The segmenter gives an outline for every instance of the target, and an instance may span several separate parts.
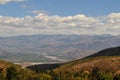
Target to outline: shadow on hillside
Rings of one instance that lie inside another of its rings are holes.
[[[36,73],[43,72],[54,69],[64,64],[60,63],[57,63],[55,64],[42,64],[29,66],[26,68],[29,69],[36,72]]]

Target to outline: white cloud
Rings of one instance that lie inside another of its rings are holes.
[[[0,4],[5,4],[11,2],[17,2],[26,1],[24,0],[0,0]]]
[[[0,36],[9,36],[26,35],[43,34],[68,34],[66,35],[72,34],[76,34],[81,35],[79,34],[90,35],[101,35],[105,34],[116,35],[120,35],[120,13],[112,13],[103,17],[104,16],[98,17],[94,17],[86,16],[82,14],[80,14],[72,16],[63,16],[53,15],[51,16],[45,13],[39,13],[39,14],[33,17],[29,16],[23,17],[23,18],[0,16]]]
[[[43,10],[34,10],[30,13],[35,14],[47,14],[47,12]]]

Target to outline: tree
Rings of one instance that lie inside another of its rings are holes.
[[[52,80],[50,75],[43,73],[39,73],[41,74],[38,74],[36,78],[38,79],[36,80]]]
[[[6,73],[5,69],[1,68],[0,69],[0,80],[6,80]]]
[[[8,67],[7,70],[7,77],[6,75],[7,80],[18,80],[18,70],[14,67],[10,66],[12,67]]]
[[[89,76],[90,80],[99,80],[100,76],[100,71],[98,67],[97,67],[93,68],[93,69],[90,74]]]
[[[99,80],[113,80],[113,76],[109,73],[108,72],[104,73],[101,73],[100,78],[99,76]],[[118,80],[120,79],[115,79]]]

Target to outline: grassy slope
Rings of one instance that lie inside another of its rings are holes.
[[[91,58],[80,60],[78,60],[67,63],[64,65],[58,68],[57,68],[53,70],[57,73],[61,72],[65,73],[63,72],[69,72],[73,73],[74,71],[74,73],[82,71],[90,71],[94,68],[97,67],[104,71],[115,71],[120,70],[120,57],[116,56],[112,57],[106,57],[108,56],[104,57],[97,57]]]
[[[0,60],[0,68],[6,68],[10,66],[17,66],[19,65],[14,65],[14,64],[6,61]]]

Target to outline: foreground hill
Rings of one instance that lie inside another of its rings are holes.
[[[0,61],[0,65],[4,65],[4,66],[8,65],[6,66],[8,67],[0,67],[0,80],[120,80],[120,57],[95,57],[97,58],[92,58],[80,60],[78,60],[71,62],[65,64],[53,70],[46,71],[42,72],[41,71],[36,73],[26,69],[23,69],[19,66],[8,62],[2,61]]]
[[[69,72],[75,72],[76,73],[77,72],[86,71],[90,72],[91,71],[95,68],[97,67],[98,68],[101,70],[106,71],[113,71],[120,70],[120,66],[119,68],[120,64],[120,57],[114,56],[115,57],[111,56],[112,57],[105,56],[107,57],[97,57],[80,60],[78,60],[71,62],[67,63],[64,65],[60,66],[60,67],[55,69],[56,72],[60,72],[58,71],[64,72],[68,71]]]
[[[45,68],[46,68],[48,71],[47,70],[47,74],[51,76],[52,80],[120,80],[120,57],[116,56],[105,56],[107,57],[103,56],[105,57],[98,57],[83,59],[78,60],[62,64],[55,69],[54,70],[53,65],[57,66],[54,64],[52,65],[51,63],[51,67],[48,63],[47,65],[42,65],[35,66],[32,68],[35,72],[40,73],[38,72],[42,72],[46,73]],[[49,67],[49,71],[47,66],[47,69],[46,67],[45,67],[43,67],[46,66],[48,65]],[[41,66],[42,66],[43,66],[42,68]],[[36,70],[35,68],[36,66]],[[41,69],[38,69],[39,68]],[[42,71],[43,70],[45,71]]]
[[[31,71],[27,69],[23,69],[19,66],[8,62],[2,61],[0,61],[0,65],[7,65],[7,67],[0,67],[0,80],[120,80],[120,57],[95,57],[97,58],[92,58],[80,60],[78,60],[64,64],[59,67],[55,69],[42,72],[41,71],[36,73]]]
[[[64,80],[71,80],[69,79],[78,80],[120,80],[120,57],[114,56],[115,57],[111,56],[112,57],[108,56],[110,57],[97,57],[80,60],[77,60],[72,62],[66,63],[67,64],[61,66],[58,68],[54,69],[54,73],[60,76],[62,76],[60,77]]]

